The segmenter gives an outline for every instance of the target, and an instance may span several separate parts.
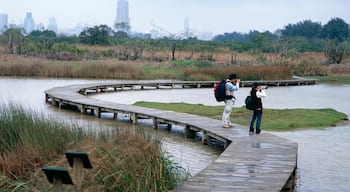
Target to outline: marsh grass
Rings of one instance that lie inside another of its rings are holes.
[[[81,127],[75,123],[64,120],[53,119],[52,117],[26,109],[19,105],[10,102],[9,104],[0,104],[0,191],[50,191],[52,188],[41,169],[45,166],[65,167],[72,171],[64,155],[64,151],[87,151],[94,168],[86,171],[83,186],[84,191],[164,191],[171,190],[188,177],[188,172],[174,163],[170,155],[162,149],[162,138],[146,129],[114,129],[98,131]],[[72,191],[72,186],[65,186],[66,191]]]
[[[264,109],[263,120],[261,125],[264,130],[279,131],[288,131],[300,129],[313,128],[323,128],[337,125],[343,123],[347,119],[347,115],[332,109],[327,108],[325,109]],[[143,102],[136,102],[134,105],[173,111],[200,115],[220,120],[223,110],[223,106],[207,106],[200,104],[174,103],[167,103],[147,102],[141,101]],[[244,107],[234,108],[231,117],[231,121],[235,123],[247,126],[249,125],[252,114],[252,111],[248,110]]]
[[[350,75],[343,75],[339,76],[312,76],[312,78],[314,78],[319,79],[320,83],[326,83],[343,84],[350,84]],[[311,77],[310,75],[309,77]]]
[[[292,75],[291,69],[285,66],[258,66],[236,67],[224,65],[218,65],[207,61],[187,60],[182,60],[170,62],[125,61],[121,61],[114,59],[86,60],[80,61],[55,61],[42,58],[6,55],[0,58],[0,76],[13,76],[36,77],[72,78],[84,78],[107,79],[167,79],[190,80],[216,80],[226,77],[228,73],[237,73],[242,80],[264,80],[291,79]]]

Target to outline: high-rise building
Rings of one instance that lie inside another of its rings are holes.
[[[126,0],[118,0],[117,7],[117,13],[115,23],[115,27],[117,30],[118,31],[123,31],[127,33],[131,32],[130,31],[130,28],[129,9],[128,1]]]
[[[54,31],[57,35],[58,30],[57,23],[56,24],[56,19],[53,17],[52,16],[49,20],[49,22],[47,28],[49,30]]]
[[[4,32],[8,27],[8,16],[9,15],[5,14],[0,13],[0,33]]]
[[[28,34],[34,30],[35,30],[35,25],[34,20],[32,16],[32,13],[28,12],[27,14],[26,12],[26,16],[24,20],[23,27],[26,33]]]
[[[189,19],[186,17],[184,20],[184,33],[186,37],[188,37],[190,32],[189,27]]]

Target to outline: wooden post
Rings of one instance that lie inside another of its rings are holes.
[[[207,131],[204,131],[203,129],[202,134],[202,139],[201,143],[205,145],[206,143],[207,145],[207,139],[208,135],[207,137]]]
[[[83,174],[83,160],[80,158],[74,158],[73,161],[73,172],[74,188],[74,192],[82,192],[82,188]]]
[[[81,106],[80,110],[81,114],[85,114],[86,113],[86,109],[85,105],[81,105]]]
[[[97,107],[96,109],[97,117],[100,118],[101,118],[101,111],[100,107]]]
[[[62,180],[57,178],[53,178],[53,192],[63,192],[63,182]]]
[[[171,131],[172,127],[172,124],[170,123],[168,123],[167,126],[168,131]]]
[[[153,122],[153,129],[158,129],[158,122],[157,118],[154,117],[152,118]]]
[[[84,177],[83,170],[83,168],[86,168],[91,169],[92,167],[91,163],[88,157],[88,154],[84,152],[65,152],[66,157],[69,163],[73,170],[74,190],[74,192],[82,192],[83,190],[82,185]]]
[[[51,97],[51,103],[52,105],[56,105],[55,97]]]
[[[63,184],[66,184],[73,185],[73,182],[68,171],[64,168],[54,167],[44,167],[42,170],[44,171],[47,178],[49,182],[53,184],[53,191],[56,192],[63,192]]]
[[[131,119],[133,124],[137,124],[137,120],[138,118],[136,113],[133,113]]]
[[[190,126],[188,125],[186,125],[185,130],[185,138],[190,138]]]

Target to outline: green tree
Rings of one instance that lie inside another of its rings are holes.
[[[34,30],[36,31],[32,31],[27,37],[29,42],[27,43],[26,47],[26,51],[27,53],[36,55],[45,56],[49,54],[54,43],[55,43],[56,37],[56,33],[53,31],[46,30],[44,31]]]
[[[7,30],[2,34],[0,41],[7,49],[10,54],[22,54],[24,53],[25,37],[23,34],[23,30],[21,29],[19,29],[11,28]]]
[[[112,29],[106,25],[100,25],[92,28],[88,28],[84,30],[80,33],[79,38],[80,42],[83,43],[93,45],[109,45],[110,43],[110,36],[112,33]]]
[[[340,43],[338,40],[334,39],[327,39],[324,53],[327,59],[327,63],[330,64],[334,64],[334,63],[338,64],[341,63],[341,62],[344,57],[346,53],[346,47],[347,45],[345,41]]]
[[[332,18],[327,24],[323,26],[323,29],[322,34],[323,32],[323,37],[327,39],[334,39],[339,42],[346,41],[349,36],[349,25],[343,20],[339,18]]]
[[[299,22],[296,24],[288,24],[285,28],[281,30],[282,35],[292,37],[304,37],[309,40],[310,40],[321,37],[322,27],[321,23],[317,22],[313,22],[310,20],[304,20],[306,21]]]
[[[116,31],[121,32],[129,33],[127,32],[129,32],[131,28],[129,24],[130,23],[122,22],[120,23],[115,23],[115,26],[114,26],[116,30]]]

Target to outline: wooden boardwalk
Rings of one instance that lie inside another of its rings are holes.
[[[205,144],[209,139],[217,139],[224,143],[225,150],[216,160],[206,168],[179,186],[175,191],[286,191],[293,188],[294,184],[294,178],[297,165],[297,152],[298,148],[297,144],[273,135],[263,132],[262,134],[249,136],[247,127],[239,125],[228,129],[221,128],[221,121],[191,114],[165,111],[98,100],[85,96],[91,93],[96,93],[114,91],[120,91],[130,89],[139,89],[184,88],[191,88],[214,87],[215,82],[206,81],[202,82],[170,81],[115,81],[100,83],[87,84],[66,86],[53,88],[45,91],[46,98],[46,102],[59,106],[68,105],[77,107],[81,113],[94,112],[99,118],[103,112],[114,113],[116,118],[118,113],[129,114],[132,122],[136,124],[138,119],[143,119],[145,118],[153,120],[153,128],[157,128],[160,123],[165,123],[169,125],[179,125],[184,127],[186,137],[190,138],[194,137],[196,132],[202,132],[202,143]]]

